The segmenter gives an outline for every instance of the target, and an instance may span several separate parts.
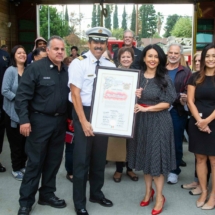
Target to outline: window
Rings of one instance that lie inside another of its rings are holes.
[[[213,42],[214,38],[214,19],[198,19],[197,29],[196,40],[196,48],[197,50],[201,50],[208,44]]]

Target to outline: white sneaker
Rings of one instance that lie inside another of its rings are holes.
[[[20,171],[12,171],[12,176],[13,174],[14,178],[20,181],[24,180],[23,179],[23,175],[24,176],[22,172]]]
[[[176,184],[178,181],[178,175],[173,173],[169,173],[167,181],[168,184]]]

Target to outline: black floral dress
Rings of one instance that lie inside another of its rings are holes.
[[[130,168],[138,170],[143,170],[144,174],[149,174],[153,176],[158,176],[161,174],[166,175],[172,170],[176,168],[175,146],[174,143],[174,134],[172,120],[168,109],[156,112],[137,112],[134,138],[129,140],[127,158],[128,164]],[[165,76],[168,83],[168,87],[164,90],[166,91],[161,90],[155,82],[155,78],[150,79],[146,79],[143,74],[141,76],[140,85],[143,89],[141,98],[138,101],[138,103],[142,103],[148,105],[155,105],[159,103],[164,102],[172,104],[176,98],[175,88],[169,76]]]

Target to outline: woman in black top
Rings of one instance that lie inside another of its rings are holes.
[[[197,164],[196,166],[198,178],[202,189],[202,193],[196,203],[197,207],[202,207],[202,209],[211,209],[215,207],[215,44],[209,44],[204,48],[202,52],[200,72],[194,73],[191,77],[188,84],[188,105],[192,115],[190,119],[189,126],[189,150],[196,154]],[[207,197],[209,193],[207,189],[207,174],[208,170],[206,162],[208,157],[211,165],[212,177],[212,189],[211,194],[207,203],[205,204]]]

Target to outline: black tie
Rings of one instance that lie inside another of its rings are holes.
[[[96,66],[99,66],[100,62],[98,59],[96,62]]]

